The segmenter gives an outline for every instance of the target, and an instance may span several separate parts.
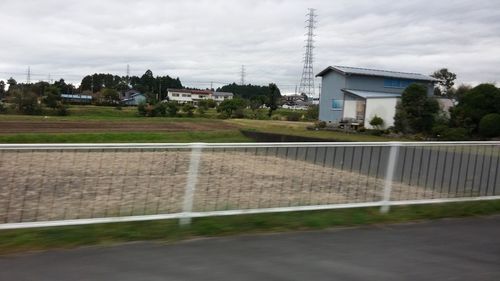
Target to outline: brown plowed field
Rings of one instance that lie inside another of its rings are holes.
[[[29,133],[77,133],[100,132],[164,132],[187,131],[207,131],[235,129],[235,126],[221,122],[202,122],[152,122],[152,123],[128,121],[115,121],[111,122],[107,121],[0,121],[0,134]]]

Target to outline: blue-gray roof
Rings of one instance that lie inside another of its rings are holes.
[[[426,75],[415,73],[398,72],[394,71],[380,70],[373,69],[352,67],[342,66],[330,66],[319,73],[315,76],[323,76],[331,71],[335,71],[340,73],[344,75],[349,74],[371,76],[386,77],[407,79],[425,81],[439,81],[432,77]]]
[[[380,92],[366,91],[343,89],[344,92],[358,96],[365,99],[370,98],[400,98],[402,94],[392,93]]]

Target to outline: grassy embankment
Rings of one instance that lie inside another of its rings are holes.
[[[367,208],[321,211],[232,216],[194,219],[191,227],[180,227],[177,220],[146,221],[142,222],[102,224],[80,226],[11,230],[0,230],[0,254],[4,254],[34,250],[40,250],[58,248],[68,248],[86,245],[106,245],[131,241],[152,240],[163,242],[170,242],[201,237],[206,237],[255,233],[268,233],[295,230],[317,230],[335,227],[396,223],[433,219],[500,214],[500,200],[497,201],[458,203],[393,207],[389,213],[381,214],[378,208]]]

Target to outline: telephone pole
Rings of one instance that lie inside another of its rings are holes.
[[[306,23],[306,27],[305,27],[307,31],[306,36],[307,36],[305,48],[304,63],[302,75],[299,90],[300,93],[304,93],[309,97],[313,97],[315,93],[314,79],[313,60],[314,56],[313,55],[314,32],[316,20],[315,19],[317,15],[315,13],[315,9],[309,8],[308,11]]]

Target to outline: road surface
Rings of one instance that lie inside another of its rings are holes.
[[[150,242],[144,242],[105,247],[90,247],[68,250],[55,250],[37,253],[14,255],[0,257],[0,280],[52,280],[122,280],[316,280],[500,280],[500,216],[444,220],[419,223],[326,230],[326,231],[240,236],[187,241],[169,245]]]

